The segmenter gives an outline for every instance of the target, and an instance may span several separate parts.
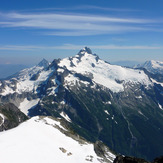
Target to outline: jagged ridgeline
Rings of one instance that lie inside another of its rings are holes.
[[[150,72],[139,69],[124,68],[120,66],[112,65],[100,59],[96,54],[92,54],[92,52],[89,48],[85,47],[76,55],[72,57],[62,59],[56,59],[49,64],[45,59],[38,65],[28,69],[24,69],[9,79],[0,82],[0,101],[3,103],[9,102],[15,105],[24,113],[30,117],[41,115],[62,118],[69,122],[76,133],[88,140],[92,142],[99,140],[118,153],[139,157],[150,160],[162,154],[163,148],[163,141],[161,141],[163,137],[163,84],[162,80],[156,80],[155,75]]]

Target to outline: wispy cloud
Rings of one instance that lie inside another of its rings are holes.
[[[82,5],[84,6],[76,7],[74,8],[86,10],[89,9],[100,10],[104,11],[108,11],[123,12],[134,12],[139,10],[124,8],[113,8],[103,7],[91,5]]]
[[[104,7],[92,5],[81,5],[79,6],[74,6],[63,8],[65,7],[54,7],[44,8],[40,8],[21,10],[22,11],[29,11],[27,12],[31,11],[29,12],[34,11],[81,11],[85,10],[104,11],[119,12],[137,12],[141,10],[130,9],[128,8],[114,8]]]
[[[90,35],[111,34],[113,33],[132,32],[142,31],[155,30],[155,31],[160,30],[158,25],[156,28],[151,27],[151,24],[158,24],[160,23],[156,20],[150,19],[129,18],[113,17],[107,16],[91,15],[89,14],[85,15],[76,13],[72,14],[64,13],[65,14],[51,13],[21,13],[16,12],[12,13],[0,13],[0,27],[11,28],[17,28],[42,29],[47,31],[42,34],[50,35],[63,36],[85,36]]]
[[[62,50],[78,50],[86,46],[87,45],[81,45],[67,44],[63,44],[65,45],[55,46],[39,46],[23,45],[8,45],[0,46],[0,50],[6,50],[10,51],[8,50],[14,51],[12,50],[21,51],[25,51],[29,50],[30,51],[47,50],[53,50],[57,49]],[[142,46],[138,45],[128,46],[110,45],[89,45],[87,46],[91,48],[91,49],[95,49],[112,50],[128,50],[132,49],[139,50],[145,49],[143,50],[150,50],[163,49],[163,46],[154,46],[146,45]]]
[[[10,13],[3,15],[9,18],[17,19],[34,20],[53,20],[53,21],[58,20],[64,20],[74,22],[72,21],[79,22],[88,22],[86,21],[93,22],[110,22],[115,23],[113,22],[120,23],[147,23],[156,22],[156,20],[144,19],[140,19],[132,18],[134,19],[128,18],[110,17],[105,16],[91,15],[84,15],[75,13],[73,14],[64,14],[46,13],[42,14],[42,13],[33,14],[29,14],[13,13]]]

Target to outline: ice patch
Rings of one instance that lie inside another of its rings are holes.
[[[57,71],[63,73],[64,71],[64,69],[58,68]]]
[[[53,95],[55,95],[58,91],[58,86],[54,87],[56,86],[54,86],[47,89],[48,92],[49,90],[48,96]]]
[[[40,99],[38,99],[40,98],[36,99],[30,101],[26,99],[28,98],[25,98],[23,102],[21,102],[18,108],[26,115],[28,115],[28,110],[36,106],[38,103]]]
[[[160,108],[162,111],[163,109],[162,104],[161,106],[158,102],[159,109]]]
[[[60,104],[65,105],[66,104],[65,101],[61,101]]]
[[[158,82],[155,80],[151,78],[152,82],[158,84],[160,84],[163,88],[163,83],[159,82]]]
[[[0,113],[0,117],[2,118],[2,124],[1,122],[0,126],[2,126],[5,120],[5,116],[4,115]]]
[[[79,82],[79,79],[70,74],[66,77],[65,78],[65,82],[66,84],[71,86],[75,85],[78,80]]]
[[[105,113],[109,115],[110,115],[108,111],[106,110],[104,110]]]
[[[135,96],[135,98],[142,99],[142,96]]]
[[[71,120],[68,116],[68,115],[63,112],[60,113],[60,114],[63,118],[69,122],[71,122]]]
[[[147,118],[140,110],[137,112],[148,120],[150,118]]]
[[[138,113],[144,116],[144,114],[140,111],[138,111]]]
[[[111,106],[111,101],[106,101],[108,102],[102,102],[105,104],[110,104]]]

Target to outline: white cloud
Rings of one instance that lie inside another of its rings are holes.
[[[29,11],[27,12],[31,11],[29,12],[34,11],[77,11],[90,10],[99,11],[97,10],[116,12],[137,12],[142,10],[138,10],[126,8],[114,8],[104,7],[92,5],[81,5],[79,6],[75,6],[67,7],[63,8],[65,7],[60,8],[56,7],[42,8],[29,9],[21,10],[22,11]]]
[[[9,18],[20,19],[34,20],[53,21],[60,20],[64,21],[77,22],[104,22],[121,23],[147,23],[156,22],[155,20],[141,19],[132,18],[134,19],[128,18],[110,17],[106,16],[90,15],[72,14],[59,14],[51,13],[41,14],[43,13],[35,14],[27,14],[13,13],[9,13],[5,16]]]
[[[139,11],[134,9],[120,8],[113,8],[103,7],[91,5],[82,5],[84,6],[76,7],[74,8],[77,9],[84,9],[82,10],[86,9],[84,10],[91,9],[98,10],[107,11],[122,12],[130,12]]]
[[[158,30],[153,28],[152,29],[151,24],[155,23],[159,23],[155,20],[145,19],[128,18],[112,17],[108,16],[90,15],[83,15],[75,13],[74,14],[70,14],[44,13],[34,13],[30,14],[20,13],[14,12],[16,13],[1,13],[0,26],[1,27],[17,28],[42,29],[46,30],[47,31],[43,33],[47,35],[68,36],[83,36],[92,35],[109,34],[125,32],[147,31],[148,30]]]

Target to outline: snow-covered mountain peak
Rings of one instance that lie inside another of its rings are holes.
[[[36,93],[38,91],[36,91],[39,85],[47,80],[50,76],[50,75],[54,70],[54,68],[52,67],[47,70],[46,64],[47,62],[46,60],[42,60],[37,66],[30,67],[32,68],[27,68],[12,76],[9,80],[5,80],[3,85],[3,89],[2,89],[0,94],[4,96],[10,94],[16,93],[20,94],[24,92],[30,92],[32,91]]]
[[[156,73],[163,74],[163,62],[161,61],[149,60],[151,61],[147,61],[143,64],[137,66],[136,68],[144,68],[148,71],[155,74]]]
[[[94,56],[98,58],[99,60],[99,56],[95,54],[93,54],[91,49],[87,47],[85,47],[79,51],[79,53],[74,57],[80,57],[80,58],[86,55],[88,56],[88,55],[93,57]]]
[[[61,67],[65,67],[70,70],[69,67],[73,68],[71,70],[75,67],[78,67],[80,65],[85,65],[87,67],[93,66],[94,67],[97,62],[98,62],[99,58],[96,54],[93,54],[90,48],[86,47],[82,49],[81,49],[78,54],[75,55],[75,56],[62,59],[58,65]]]
[[[92,76],[92,80],[95,82],[108,88],[114,92],[117,92],[124,91],[124,85],[127,83],[140,84],[140,83],[147,86],[151,84],[151,83],[148,77],[143,71],[126,68],[120,66],[112,65],[100,59],[97,55],[88,53],[85,49],[83,50],[82,50],[75,57],[67,58],[64,59],[60,61],[59,66],[64,67],[66,67],[69,71],[80,74],[88,76],[88,74]],[[74,84],[74,82],[75,78],[70,76],[66,77],[66,80],[68,80],[70,85],[70,82],[71,78]]]
[[[159,61],[151,60],[152,61],[148,61],[144,64],[151,66],[156,69],[162,69],[163,71],[163,62]]]
[[[47,68],[49,66],[49,62],[45,59],[43,57],[42,62],[41,60],[37,66]]]
[[[86,54],[84,53],[92,54],[92,52],[90,48],[86,47],[84,47],[84,48],[80,50],[78,54],[80,55],[81,54]]]

